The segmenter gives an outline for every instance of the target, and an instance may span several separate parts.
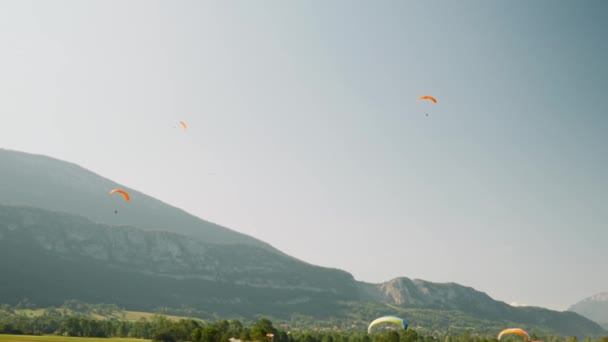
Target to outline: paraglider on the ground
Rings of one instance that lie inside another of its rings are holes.
[[[374,320],[369,324],[368,329],[368,334],[371,333],[372,327],[379,324],[384,323],[391,323],[400,326],[404,329],[407,329],[408,325],[408,324],[405,320],[395,316],[383,316]]]
[[[516,334],[521,336],[525,339],[523,340],[529,341],[531,340],[530,337],[527,332],[520,328],[508,328],[510,329],[506,329],[500,332],[498,336],[498,340],[500,340],[504,335],[511,334]]]
[[[125,201],[130,201],[130,195],[125,191],[121,189],[114,189],[109,192],[110,195],[115,195],[113,194],[119,193],[124,197]]]
[[[437,103],[437,101],[433,96],[429,96],[427,94],[426,96],[422,96],[417,99],[417,101],[421,101],[426,100],[430,101],[434,103]]]

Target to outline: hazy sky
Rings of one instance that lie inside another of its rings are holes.
[[[268,1],[27,1],[0,1],[0,147],[47,155],[75,163],[204,218],[261,239],[304,261],[347,270],[360,280],[379,282],[402,276],[440,282],[453,281],[482,290],[498,300],[562,309],[589,295],[608,290],[608,42],[608,1],[451,1],[356,1],[346,0]],[[415,102],[420,95],[434,95],[439,103]],[[187,133],[175,127],[180,119],[190,124]]]

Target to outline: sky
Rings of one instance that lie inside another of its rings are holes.
[[[605,99],[608,88],[608,2],[600,0],[572,1],[387,1],[337,0],[193,1],[35,1],[0,1],[0,147],[72,161],[94,172],[183,209],[199,217],[264,240],[279,249],[306,262],[346,270],[359,280],[377,283],[404,276],[438,282],[456,282],[485,292],[497,300],[562,310],[586,297],[608,289],[608,103]],[[434,95],[438,103],[415,100],[422,95]],[[190,125],[186,132],[179,127],[180,119]]]

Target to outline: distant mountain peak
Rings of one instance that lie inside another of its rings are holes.
[[[608,291],[606,292],[599,293],[588,298],[588,299],[592,301],[603,302],[608,302]]]
[[[569,311],[575,312],[596,322],[604,325],[608,325],[608,292],[602,292],[586,298],[571,306],[568,310]]]

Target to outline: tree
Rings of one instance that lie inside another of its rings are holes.
[[[252,326],[251,331],[251,337],[255,340],[262,341],[268,337],[265,336],[269,333],[276,334],[277,330],[273,326],[271,321],[265,318],[261,318]]]
[[[69,336],[82,336],[82,330],[80,324],[80,320],[76,317],[70,317],[64,321],[61,325],[59,329],[58,328],[59,333],[68,335]]]
[[[200,338],[199,342],[220,342],[221,336],[220,331],[219,333],[218,329],[213,326],[207,326],[202,329]]]
[[[306,334],[300,339],[298,339],[298,341],[305,342],[320,342],[317,339],[310,334]]]
[[[16,304],[16,309],[20,310],[21,309],[34,309],[35,307],[35,305],[30,302],[29,298],[25,298],[18,302],[17,306]]]
[[[414,342],[418,341],[418,335],[414,330],[408,329],[406,330],[402,330],[401,337],[401,341],[404,342]]]
[[[128,333],[129,329],[127,323],[123,321],[117,323],[116,332],[117,337],[126,337]]]
[[[199,322],[195,320],[189,319],[180,319],[179,321],[174,323],[169,321],[168,327],[178,341],[185,341],[190,339],[193,332],[201,326]]]
[[[155,342],[177,342],[177,339],[173,333],[165,328],[157,331],[154,333],[152,341]]]
[[[14,312],[12,308],[9,304],[2,304],[0,307],[0,311],[2,311],[8,314],[14,313]]]
[[[150,323],[144,318],[140,318],[140,320],[134,323],[131,328],[128,334],[129,337],[139,338],[143,338],[147,339],[151,337],[151,331],[152,331]]]
[[[389,342],[400,342],[400,336],[398,332],[394,331],[390,331],[387,335],[387,337],[386,341]]]
[[[3,334],[21,334],[24,333],[14,327],[11,323],[0,321],[0,333]]]
[[[192,330],[191,336],[191,340],[195,342],[201,341],[202,332],[202,328],[198,328],[193,331]]]
[[[250,329],[246,328],[244,328],[241,332],[240,336],[239,334],[239,339],[243,341],[250,341],[252,340],[250,332]]]
[[[332,336],[328,334],[327,334],[323,336],[322,341],[323,342],[334,342]]]
[[[223,334],[228,332],[230,325],[230,323],[226,320],[222,320],[214,323],[213,325],[219,332]]]
[[[228,330],[228,334],[232,336],[230,337],[234,337],[238,338],[241,334],[243,327],[242,323],[238,320],[231,320],[229,323]]]

